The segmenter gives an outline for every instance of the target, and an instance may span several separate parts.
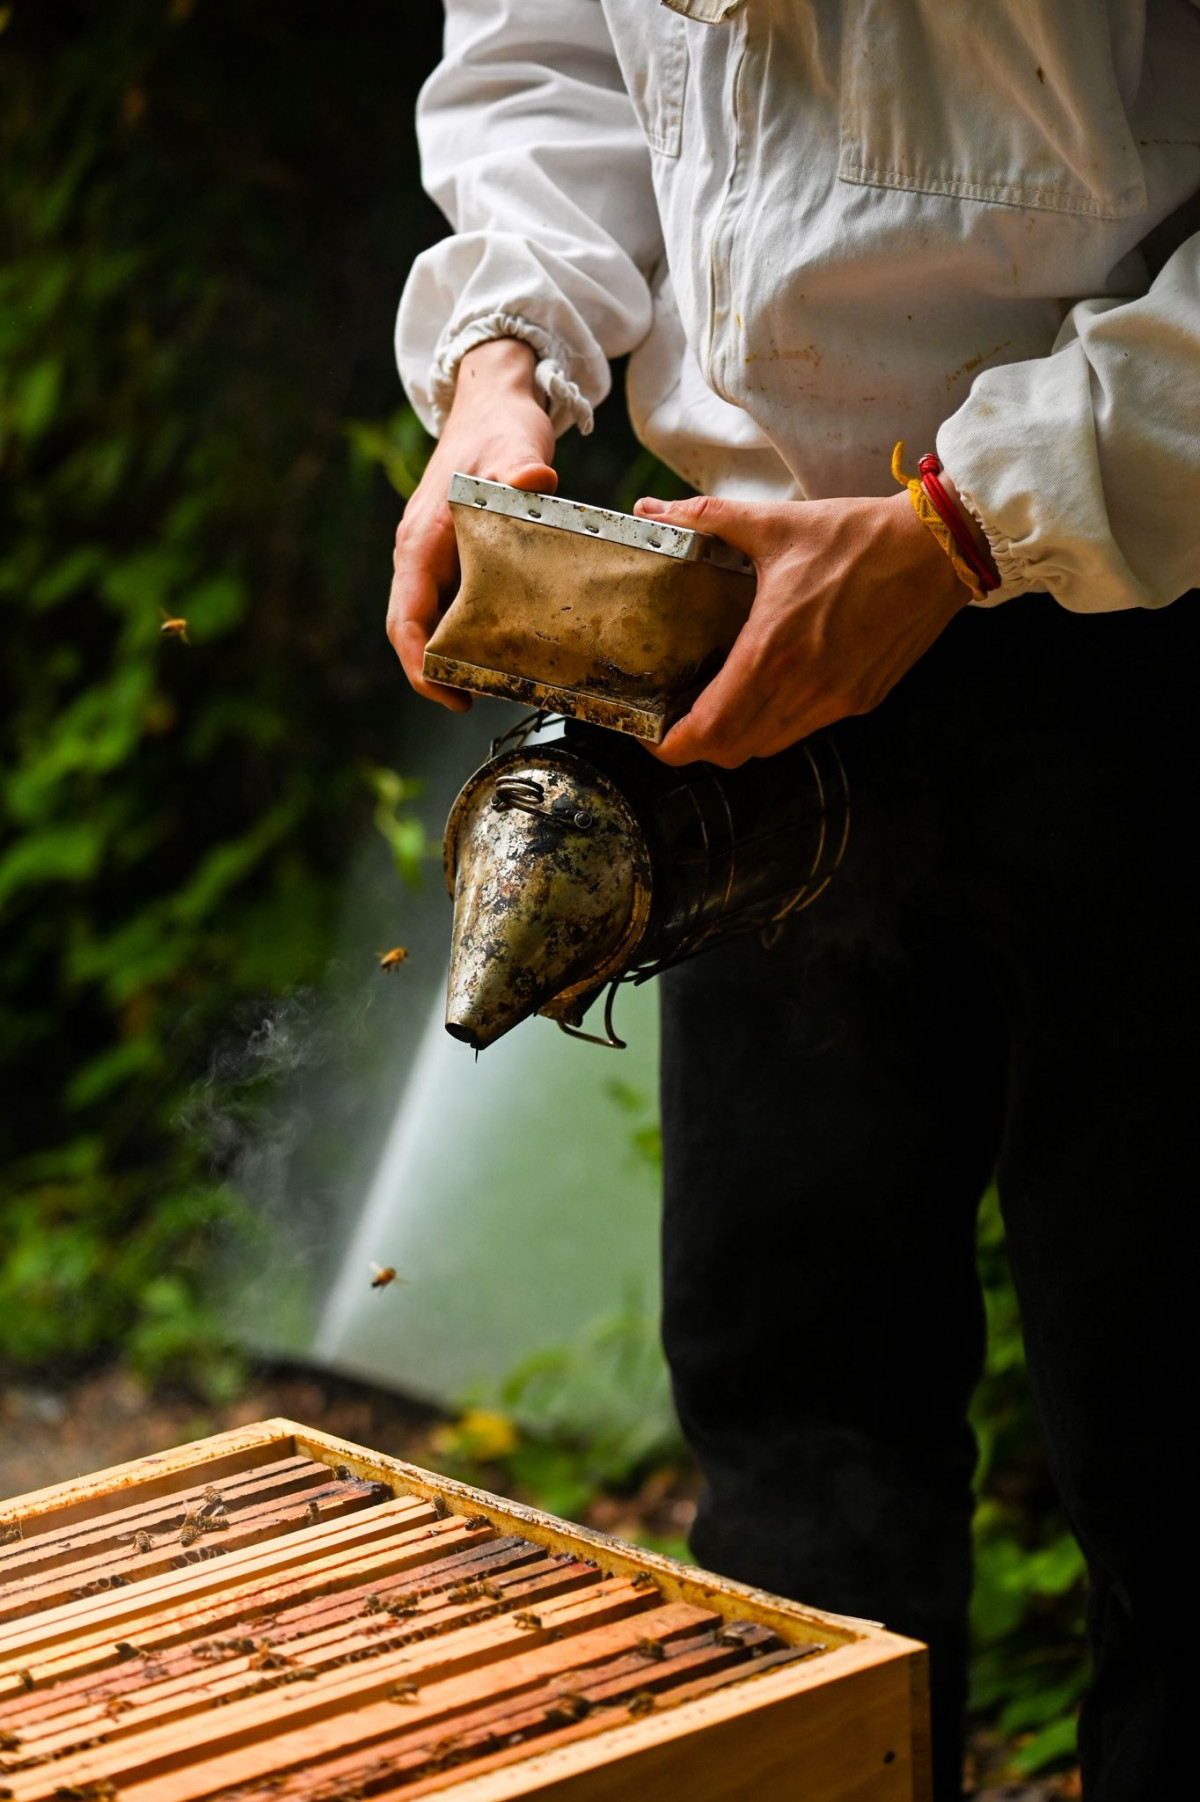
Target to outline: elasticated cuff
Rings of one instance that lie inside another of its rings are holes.
[[[578,386],[566,376],[565,366],[570,359],[565,347],[543,328],[526,318],[497,311],[462,324],[457,322],[443,336],[430,372],[429,389],[435,429],[440,434],[453,402],[459,365],[466,354],[480,344],[503,338],[515,338],[529,345],[538,357],[533,382],[545,405],[557,435],[575,425],[584,436],[592,431],[594,420],[593,409]]]
[[[994,606],[1016,596],[1043,588],[1046,584],[1037,580],[1028,564],[1013,547],[1006,535],[988,523],[970,492],[959,484],[952,471],[946,470],[954,481],[958,500],[985,536],[1000,580],[1000,587],[988,592],[983,600],[974,604],[984,606]]]

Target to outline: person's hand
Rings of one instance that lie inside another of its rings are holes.
[[[837,720],[873,709],[971,598],[931,533],[916,517],[906,492],[892,496],[803,502],[738,503],[708,497],[671,503],[642,499],[634,510],[641,516],[713,534],[752,558],[758,585],[749,616],[723,666],[653,753],[669,765],[704,760],[726,767],[773,754]]]
[[[554,492],[556,477],[551,464],[555,441],[553,426],[533,387],[534,352],[520,340],[506,339],[483,343],[461,359],[452,409],[422,479],[406,505],[395,539],[394,570],[387,616],[387,634],[414,691],[460,713],[471,706],[470,696],[423,678],[422,665],[426,643],[458,584],[459,566],[452,517],[445,495],[455,470],[532,491]]]

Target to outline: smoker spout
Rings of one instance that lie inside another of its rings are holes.
[[[575,990],[592,989],[617,967],[644,926],[644,849],[638,828],[618,791],[599,772],[560,749],[548,747],[494,760],[474,776],[456,802],[446,833],[447,877],[455,903],[446,1021],[448,1033],[478,1050],[487,1047],[522,1020]]]

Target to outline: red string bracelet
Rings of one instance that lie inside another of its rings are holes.
[[[1000,580],[990,569],[978,549],[962,512],[938,479],[943,467],[936,455],[930,453],[919,459],[918,470],[922,486],[932,506],[951,534],[958,550],[986,593],[1000,587]]]

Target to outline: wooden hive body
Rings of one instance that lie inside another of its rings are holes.
[[[21,1802],[201,1802],[338,1802],[437,1795],[453,1802],[502,1802],[518,1797],[707,1802],[925,1802],[928,1792],[924,1648],[876,1627],[785,1602],[283,1420],[271,1420],[0,1504],[0,1795]]]

